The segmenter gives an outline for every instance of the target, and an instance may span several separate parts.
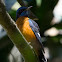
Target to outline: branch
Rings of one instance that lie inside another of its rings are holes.
[[[22,35],[17,28],[15,23],[11,18],[7,12],[6,13],[5,7],[2,1],[4,0],[0,0],[0,23],[6,31],[8,35],[12,41],[16,46],[19,50],[20,52],[23,56],[25,60],[25,62],[38,62],[37,57],[34,52],[29,45],[24,39]]]

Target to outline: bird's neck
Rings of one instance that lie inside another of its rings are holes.
[[[20,27],[22,30],[24,23],[25,25],[26,21],[30,20],[29,19],[28,17],[21,16],[23,17],[19,17],[16,22],[16,23],[19,29]]]
[[[16,22],[18,24],[24,24],[25,21],[29,20],[29,18],[24,16],[20,17],[19,17]]]

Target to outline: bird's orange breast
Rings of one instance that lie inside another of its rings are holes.
[[[17,19],[16,23],[21,32],[28,42],[30,42],[36,40],[36,37],[34,33],[29,25],[29,20],[28,22],[29,18],[27,17],[21,17]]]

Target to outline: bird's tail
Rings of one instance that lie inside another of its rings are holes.
[[[43,53],[42,50],[38,50],[38,56],[39,62],[47,62],[47,60],[44,55],[44,51]]]

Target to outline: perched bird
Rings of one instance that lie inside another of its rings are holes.
[[[28,42],[32,42],[30,43],[34,49],[37,56],[38,56],[39,62],[46,62],[46,60],[44,56],[44,49],[42,44],[41,37],[39,31],[39,27],[37,23],[31,19],[29,18],[30,12],[29,14],[29,10],[32,6],[28,7],[21,7],[17,10],[16,15],[16,23],[19,29],[27,41]]]

